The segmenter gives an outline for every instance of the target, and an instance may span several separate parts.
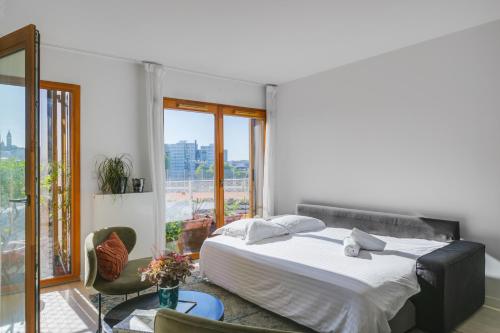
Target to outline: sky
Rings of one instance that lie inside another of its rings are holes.
[[[176,143],[182,140],[193,142],[197,140],[199,146],[214,143],[215,132],[214,127],[214,115],[203,113],[174,110],[165,110],[164,125],[165,131],[164,135],[165,143]],[[228,160],[249,160],[249,119],[240,117],[224,116],[224,149],[228,149]]]
[[[199,145],[207,145],[214,142],[214,116],[210,114],[172,110],[165,110],[165,143],[177,143],[178,141],[185,140],[191,142],[197,141]],[[7,132],[10,130],[13,137],[13,144],[24,148],[25,134],[25,95],[23,87],[0,84],[0,134],[2,139],[6,140]],[[228,160],[249,160],[249,119],[240,117],[224,116],[224,148],[228,150]],[[42,107],[47,103],[44,103],[45,95],[41,93],[41,103]]]
[[[11,130],[13,144],[21,147],[25,146],[25,91],[24,87],[0,84],[0,133],[2,140],[6,141],[6,136],[8,131]]]

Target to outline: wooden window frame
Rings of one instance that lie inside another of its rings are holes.
[[[71,188],[72,226],[71,235],[72,239],[71,248],[71,263],[72,265],[70,274],[44,279],[40,281],[41,287],[43,288],[64,283],[79,281],[81,269],[80,235],[80,85],[49,81],[40,81],[40,89],[64,91],[72,94],[71,117],[70,123],[71,161]]]
[[[0,37],[0,57],[8,56],[22,50],[25,50],[25,76],[23,80],[16,79],[9,81],[10,76],[2,76],[0,80],[9,84],[26,86],[25,122],[27,126],[25,136],[25,160],[28,167],[25,171],[25,190],[28,200],[26,207],[25,224],[25,270],[24,274],[25,302],[24,317],[26,325],[25,332],[35,332],[39,327],[39,292],[38,288],[39,276],[36,264],[38,260],[38,247],[36,219],[38,212],[36,203],[37,199],[37,182],[36,178],[37,142],[36,132],[37,124],[36,105],[36,99],[39,82],[39,50],[36,44],[39,36],[36,26],[32,24]]]
[[[217,228],[224,226],[224,186],[223,182],[224,176],[224,116],[234,116],[247,118],[251,119],[262,120],[265,127],[266,117],[266,112],[264,109],[252,108],[221,104],[174,98],[164,97],[163,102],[163,110],[167,109],[214,114],[215,150],[216,160],[215,165],[214,180],[216,185],[215,196],[216,212],[215,210],[216,224]],[[251,214],[252,217],[255,209],[254,192],[254,148],[253,135],[250,128],[251,135],[250,138],[250,155],[249,168],[250,181],[249,185]],[[199,253],[193,253],[191,256],[198,259]],[[265,134],[262,140],[265,140]]]

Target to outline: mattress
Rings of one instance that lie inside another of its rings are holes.
[[[350,230],[341,228],[326,228],[320,231],[281,236],[248,245],[241,239],[225,236],[218,236],[205,240],[200,252],[200,269],[203,275],[212,282],[262,307],[320,332],[362,333],[367,332],[390,332],[389,322],[403,306],[410,297],[418,293],[420,289],[415,272],[416,258],[448,244],[444,242],[419,239],[409,239],[377,236],[388,244],[383,252],[361,251],[359,257],[347,257],[343,255],[342,240],[349,235]]]

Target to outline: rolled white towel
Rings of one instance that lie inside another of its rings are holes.
[[[378,251],[383,251],[386,245],[386,243],[378,238],[372,235],[358,229],[354,228],[351,233],[350,237],[358,244],[360,245],[361,249],[365,250]]]
[[[356,257],[359,255],[360,247],[351,237],[346,237],[343,241],[344,255],[347,256],[352,257]]]

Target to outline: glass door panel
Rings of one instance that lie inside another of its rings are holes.
[[[172,109],[165,109],[164,116],[165,159],[166,179],[166,214],[165,237],[167,250],[179,250],[185,253],[198,253],[203,242],[215,228],[215,154],[215,119],[213,114]]]
[[[42,278],[44,285],[79,278],[79,226],[78,205],[79,181],[79,157],[73,148],[78,148],[76,141],[78,133],[73,130],[78,127],[79,113],[79,86],[48,82],[42,82],[40,97],[41,105],[40,114],[40,244],[41,280]],[[63,85],[65,89],[58,87]]]
[[[26,239],[25,235],[26,225],[26,183],[25,171],[26,161],[25,150],[26,146],[25,87],[24,80],[25,50],[0,58],[0,73],[3,77],[0,82],[0,145],[0,208],[1,250],[0,265],[1,269],[0,310],[1,308],[0,332],[9,331],[15,332],[24,331],[25,321],[25,271]]]
[[[243,218],[247,218],[253,216],[253,211],[251,205],[251,183],[252,169],[250,164],[251,160],[251,154],[250,127],[251,119],[234,116],[224,116],[223,126],[224,134],[224,154],[224,178],[223,185],[224,191],[224,223],[227,224]]]
[[[28,26],[0,39],[0,332],[36,332],[38,325],[37,315],[38,309],[37,236],[37,141],[38,93],[38,34],[34,26]]]
[[[243,218],[248,218],[257,215],[262,216],[262,196],[261,191],[256,191],[256,188],[262,188],[263,174],[264,138],[264,129],[265,121],[261,119],[228,115],[224,115],[223,126],[223,131],[224,135],[223,142],[224,147],[223,154],[224,159],[223,184],[224,212],[224,224],[230,223]]]

